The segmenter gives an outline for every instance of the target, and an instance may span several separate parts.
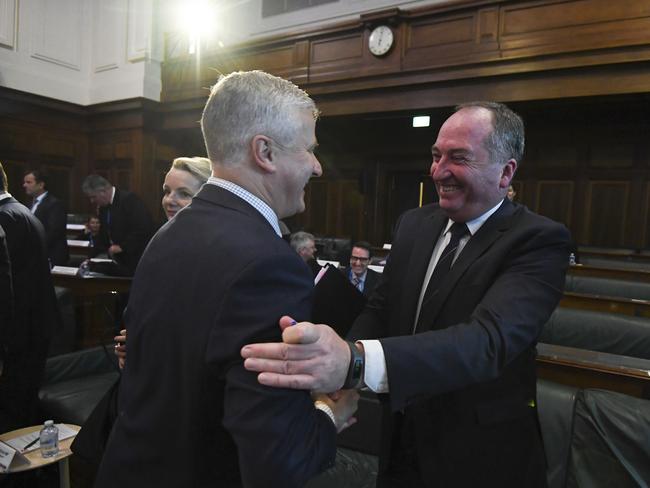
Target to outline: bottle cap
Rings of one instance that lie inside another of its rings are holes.
[[[53,420],[48,420],[44,422],[44,425],[47,426],[52,426],[54,424]]]

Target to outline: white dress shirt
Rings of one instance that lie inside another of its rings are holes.
[[[34,199],[34,201],[30,209],[31,213],[34,215],[37,208],[47,194],[49,192],[44,192]]]
[[[386,363],[383,349],[379,340],[361,340],[360,343],[364,346],[365,361],[364,382],[371,390],[377,393],[389,393]],[[421,289],[416,311],[414,324],[417,324],[423,298],[429,281],[442,252],[450,241],[451,237],[449,230],[454,223],[450,218],[447,225],[439,237],[433,251]],[[452,263],[456,260],[469,240],[501,205],[502,201],[494,207],[475,219],[466,222],[470,234],[462,238],[455,253]]]

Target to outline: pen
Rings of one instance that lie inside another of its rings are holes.
[[[27,444],[22,450],[23,451],[27,450],[29,448],[34,445],[34,444],[40,440],[40,437],[36,437],[36,438]]]

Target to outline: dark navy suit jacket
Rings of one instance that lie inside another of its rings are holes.
[[[100,208],[99,215],[103,232],[110,244],[119,244],[124,252],[116,254],[114,258],[125,270],[129,274],[133,274],[142,254],[154,232],[154,223],[147,208],[140,198],[133,193],[116,189],[113,201],[110,205]]]
[[[418,298],[433,249],[448,220],[436,203],[406,212],[399,221],[382,281],[353,327],[350,335],[355,338],[381,338],[387,365],[390,411],[400,413],[386,422],[380,468],[387,479],[409,459],[399,458],[412,449],[427,486],[455,487],[494,486],[545,486],[545,463],[534,404],[536,391],[535,344],[540,331],[561,298],[568,261],[568,231],[563,226],[531,212],[523,206],[505,200],[501,206],[468,241],[438,291],[422,304],[420,325],[415,336],[413,329]]]
[[[42,222],[45,231],[49,256],[52,265],[67,265],[69,258],[66,230],[67,217],[64,204],[57,198],[48,192],[39,204],[34,214]]]
[[[0,381],[0,430],[6,431],[34,423],[38,399],[37,395],[42,378],[48,346],[53,333],[60,323],[54,288],[49,270],[45,233],[41,222],[23,205],[11,197],[0,201],[0,224],[6,235],[6,244],[10,265],[13,296],[11,302],[12,313],[7,322],[0,323],[0,353],[5,361]],[[6,296],[2,303],[7,303]]]
[[[278,319],[286,313],[301,321],[310,317],[313,278],[302,260],[253,207],[227,190],[208,184],[194,197],[193,202],[162,227],[153,238],[141,260],[134,279],[126,315],[128,357],[121,383],[119,413],[97,478],[96,487],[212,487],[216,486],[297,487],[334,462],[336,430],[327,416],[314,407],[308,391],[269,388],[258,384],[257,375],[244,369],[239,349],[250,342],[281,341]]]

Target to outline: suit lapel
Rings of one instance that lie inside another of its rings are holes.
[[[399,330],[398,335],[410,334],[412,330],[418,301],[426,272],[436,243],[448,219],[441,211],[434,211],[434,213],[424,218],[419,232],[422,237],[415,239],[413,250],[407,268],[404,283],[404,289],[401,295],[401,315],[398,324]]]
[[[494,242],[506,231],[510,228],[514,206],[510,201],[506,201],[480,228],[470,239],[454,263],[437,293],[431,297],[427,302],[422,304],[419,322],[418,332],[429,330],[433,327],[436,318],[449,295],[468,268],[472,264],[491,247]]]

